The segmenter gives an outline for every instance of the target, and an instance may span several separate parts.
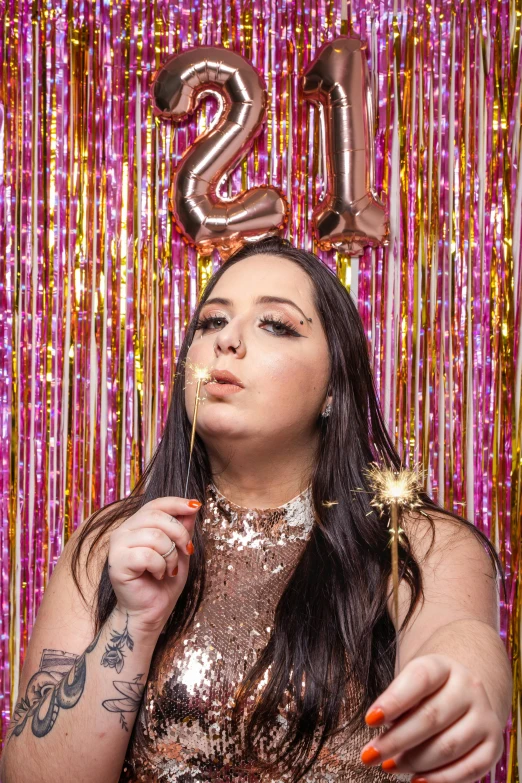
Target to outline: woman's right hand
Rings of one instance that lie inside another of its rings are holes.
[[[193,552],[192,540],[196,515],[202,503],[177,497],[162,497],[150,501],[126,520],[109,537],[109,575],[117,600],[117,606],[134,618],[134,626],[144,631],[160,634],[185,586],[188,574],[190,556]],[[175,547],[166,559],[162,555],[169,550],[174,541]]]

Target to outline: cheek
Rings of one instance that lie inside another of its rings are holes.
[[[187,353],[186,360],[187,366],[185,375],[187,379],[185,385],[185,402],[187,411],[192,412],[194,408],[196,385],[196,381],[187,382],[192,374],[189,368],[190,363],[200,366],[211,366],[215,360],[212,344],[206,341],[196,337],[191,344]]]
[[[214,359],[213,345],[211,341],[205,340],[200,337],[195,337],[190,346],[187,355],[187,360],[199,364],[210,364]]]
[[[321,376],[311,359],[305,358],[297,359],[293,356],[290,361],[282,355],[265,360],[259,368],[260,389],[265,397],[276,395],[280,400],[289,404],[299,406],[299,400],[307,401],[307,405],[314,402],[313,397],[322,395]]]

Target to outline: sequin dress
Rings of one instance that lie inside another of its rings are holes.
[[[208,486],[202,517],[202,532],[205,543],[206,579],[203,600],[189,629],[173,643],[168,643],[153,657],[143,699],[130,740],[119,783],[132,783],[139,781],[188,783],[192,781],[212,781],[216,783],[277,783],[290,779],[281,774],[276,780],[246,765],[242,759],[240,737],[230,732],[230,714],[234,690],[268,641],[275,608],[286,583],[299,558],[314,523],[310,488],[280,507],[269,509],[247,509],[231,503],[211,482]],[[343,781],[371,782],[398,780],[378,767],[367,768],[360,760],[361,748],[383,729],[369,728],[363,721],[350,737],[342,731],[328,741],[311,769],[303,779],[303,783],[339,783]],[[352,706],[361,693],[352,685],[344,696]]]

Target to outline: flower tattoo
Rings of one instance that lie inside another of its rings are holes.
[[[118,674],[123,669],[125,656],[123,650],[125,644],[131,652],[134,646],[134,642],[128,632],[128,614],[124,630],[120,633],[112,631],[111,641],[106,644],[106,649],[101,660],[101,665],[108,667],[115,668]]]

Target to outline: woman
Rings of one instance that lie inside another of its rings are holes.
[[[364,470],[373,460],[397,469],[401,464],[383,423],[373,384],[365,335],[356,307],[339,281],[318,258],[274,237],[245,247],[220,268],[206,287],[181,349],[167,424],[156,454],[130,497],[97,514],[74,535],[68,545],[75,582],[81,591],[90,562],[83,543],[104,567],[96,587],[95,639],[66,671],[49,682],[51,711],[39,700],[40,717],[30,723],[23,705],[15,713],[7,755],[13,765],[26,749],[50,774],[66,763],[69,774],[89,768],[82,780],[237,781],[381,781],[406,772],[430,783],[471,783],[487,772],[500,757],[511,692],[510,666],[497,627],[497,572],[503,571],[494,548],[479,529],[422,494],[422,508],[405,516],[401,540],[400,645],[401,672],[394,670],[396,656],[391,594],[388,518],[376,515]],[[195,398],[195,366],[210,367],[213,380],[202,387],[187,501],[183,499]],[[53,664],[24,672],[27,705]],[[45,606],[47,589],[30,645],[42,648],[44,619],[65,608]],[[48,743],[45,757],[36,743],[21,745],[28,726]],[[54,592],[64,594],[69,585],[58,576]],[[64,736],[71,750],[64,756]]]

